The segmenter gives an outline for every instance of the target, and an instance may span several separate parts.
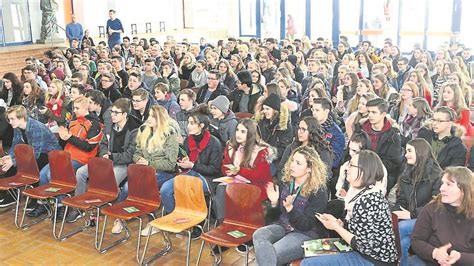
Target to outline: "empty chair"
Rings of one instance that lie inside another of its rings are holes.
[[[199,224],[206,219],[207,211],[206,203],[204,193],[202,188],[203,186],[202,180],[197,177],[180,175],[175,177],[174,186],[176,204],[174,211],[169,214],[150,222],[149,225],[158,229],[161,230],[163,238],[165,242],[165,248],[145,261],[144,260],[152,230],[150,230],[148,235],[142,256],[140,260],[140,264],[146,264],[161,256],[163,256],[171,250],[172,245],[167,235],[167,232],[176,233],[181,233],[186,230],[188,236],[186,265],[189,265],[191,240],[191,231],[192,227],[197,226],[202,230],[202,228]]]
[[[18,219],[18,212],[20,204],[21,194],[21,188],[26,189],[39,181],[39,171],[37,163],[35,157],[33,147],[29,145],[25,144],[17,144],[14,149],[15,156],[17,169],[17,175],[7,178],[0,179],[0,190],[7,191],[16,199],[15,218],[15,225],[19,228]]]
[[[24,190],[23,193],[27,198],[24,206],[22,218],[19,226],[23,229],[40,222],[54,215],[54,222],[53,227],[55,230],[57,217],[56,217],[58,206],[58,200],[57,196],[64,195],[71,196],[68,194],[74,191],[76,183],[76,179],[74,174],[74,170],[72,166],[71,157],[69,153],[65,151],[58,151],[49,151],[48,157],[51,173],[51,179],[50,183],[34,188]],[[28,203],[30,198],[42,200],[48,210],[48,215],[42,218],[36,220],[30,224],[23,224]],[[54,198],[55,202],[54,212],[51,211],[51,207],[48,200],[46,199]]]
[[[252,239],[253,232],[264,225],[264,220],[263,211],[260,199],[260,188],[249,184],[233,183],[227,185],[226,190],[225,209],[224,220],[222,224],[215,228],[201,235],[202,242],[198,258],[198,265],[205,242],[219,246],[232,247],[236,247],[240,245],[245,245],[246,249],[246,257],[245,265],[248,265],[248,255],[249,247],[244,244]],[[219,264],[222,258],[220,254],[218,259],[214,253],[215,259],[215,263]]]
[[[130,231],[123,220],[127,221],[135,218],[135,219],[139,220],[138,237],[136,255],[137,262],[139,259],[139,254],[141,238],[142,222],[141,216],[145,214],[151,213],[159,208],[160,204],[160,196],[155,175],[155,169],[149,166],[133,164],[128,166],[128,183],[129,187],[128,196],[124,201],[109,207],[107,207],[102,210],[102,214],[105,215],[103,227],[100,240],[98,246],[98,251],[103,253],[112,247],[124,242],[130,238]],[[120,219],[126,232],[125,236],[106,247],[102,248],[105,230],[107,222],[108,216],[111,216]]]
[[[62,202],[66,207],[61,226],[57,240],[63,240],[69,237],[85,230],[89,227],[90,220],[85,222],[85,225],[63,236],[62,235],[65,220],[69,207],[76,208],[83,210],[96,210],[98,218],[100,215],[100,209],[116,199],[118,195],[118,186],[116,183],[115,176],[113,170],[113,162],[108,159],[100,157],[95,157],[90,159],[88,164],[89,182],[88,191],[80,195],[64,199]],[[98,247],[98,238],[99,218],[96,222],[95,243],[96,250]]]

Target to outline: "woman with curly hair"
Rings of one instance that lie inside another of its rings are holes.
[[[285,166],[285,171],[281,184],[267,183],[266,192],[270,200],[270,206],[267,211],[267,217],[272,223],[254,232],[253,239],[256,255],[256,260],[259,265],[283,265],[304,257],[304,250],[300,247],[305,241],[323,236],[324,229],[320,223],[314,219],[313,215],[325,210],[328,199],[328,194],[325,185],[327,178],[327,172],[323,162],[314,148],[309,146],[300,146],[294,151]]]

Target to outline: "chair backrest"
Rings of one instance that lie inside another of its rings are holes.
[[[95,157],[90,159],[88,165],[89,185],[88,191],[96,193],[109,195],[112,196],[118,196],[118,185],[116,181],[115,176],[113,169],[113,164],[112,160],[100,157]]]
[[[34,152],[32,145],[22,144],[17,144],[14,149],[15,156],[17,168],[17,173],[27,177],[39,180],[39,171]]]
[[[54,151],[50,151],[48,155],[48,159],[50,167],[51,175],[51,183],[58,183],[63,185],[76,186],[77,181],[75,176],[75,172],[73,168],[70,154],[68,152],[60,150],[56,150]]]
[[[175,211],[179,211],[189,213],[200,216],[207,217],[207,208],[203,188],[203,184],[202,180],[197,177],[191,176],[180,175],[175,177],[174,182],[174,186],[175,200],[176,204]]]
[[[469,158],[470,154],[472,145],[473,147],[474,141],[474,136],[464,136],[461,138],[463,143],[467,148],[466,158],[465,163],[465,167],[466,165],[467,167]]]
[[[241,119],[248,118],[252,118],[253,114],[248,112],[236,112],[235,114],[236,118],[240,120]]]
[[[401,250],[401,245],[399,227],[399,222],[398,217],[395,213],[391,213],[392,224],[394,232],[395,238],[395,242],[397,250],[398,256],[397,254],[398,262],[402,261],[401,260],[401,255],[402,257]]]
[[[155,169],[149,166],[134,164],[128,165],[128,196],[127,200],[144,203],[156,206],[157,209],[160,204],[160,194],[158,188],[157,181],[156,183]]]
[[[260,199],[261,191],[259,187],[250,184],[238,183],[227,184],[226,193],[225,206],[224,223],[228,223],[237,225],[241,225],[257,229],[264,226],[264,219],[262,205]]]
[[[188,86],[189,82],[188,80],[181,79],[180,82],[180,88],[181,90],[186,88]]]

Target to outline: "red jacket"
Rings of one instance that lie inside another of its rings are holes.
[[[260,200],[262,201],[268,198],[266,191],[266,184],[272,181],[272,177],[270,169],[270,164],[267,160],[268,150],[269,149],[265,148],[260,150],[257,155],[253,164],[253,168],[240,167],[238,174],[246,178],[251,181],[251,184],[258,186],[261,190]],[[227,146],[224,151],[224,159],[222,165],[222,172],[224,177],[229,169],[225,165],[234,163],[229,154]]]

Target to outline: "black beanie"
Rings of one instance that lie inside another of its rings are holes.
[[[291,54],[292,55],[288,55],[288,61],[294,66],[298,65],[297,64],[297,58],[296,56]]]
[[[263,104],[275,110],[280,111],[281,103],[280,97],[277,94],[273,93],[264,99]]]

